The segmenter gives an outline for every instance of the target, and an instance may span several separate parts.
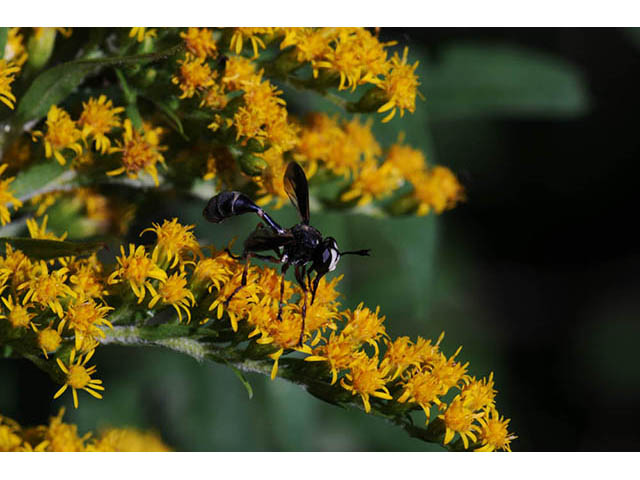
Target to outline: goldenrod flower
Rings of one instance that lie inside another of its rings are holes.
[[[190,308],[194,306],[195,302],[195,298],[192,292],[187,288],[186,272],[182,272],[173,274],[159,284],[157,291],[152,298],[148,306],[149,308],[153,308],[160,299],[163,304],[171,305],[177,312],[180,322],[183,320],[181,310],[182,309],[187,313],[187,323],[191,322],[191,315]]]
[[[340,382],[343,388],[352,392],[353,395],[359,394],[363,402],[365,412],[369,413],[371,408],[369,397],[373,396],[384,399],[391,400],[392,398],[387,387],[385,378],[388,374],[389,370],[389,366],[379,366],[377,357],[369,358],[364,353],[355,357],[349,366],[349,371]]]
[[[481,414],[475,414],[465,406],[461,399],[458,395],[446,409],[444,413],[438,416],[444,423],[446,427],[445,437],[443,442],[446,446],[453,438],[457,432],[459,434],[465,449],[469,449],[469,439],[473,442],[477,441],[476,433],[480,428],[474,422]]]
[[[14,181],[15,177],[10,177],[8,178],[0,179],[0,221],[4,226],[11,221],[10,213],[8,205],[12,204],[14,211],[21,207],[22,207],[22,202],[13,195],[8,186]],[[8,167],[8,164],[5,163],[0,166],[0,177]]]
[[[164,158],[160,152],[162,148],[155,143],[157,136],[154,132],[149,138],[134,129],[130,120],[126,119],[123,125],[124,131],[122,141],[116,141],[117,147],[110,148],[110,153],[121,152],[123,166],[114,170],[108,171],[106,175],[115,176],[126,172],[128,178],[137,178],[141,169],[151,175],[156,185],[159,185],[157,168],[156,165],[159,162],[164,164]]]
[[[377,38],[364,28],[341,28],[334,44],[334,48],[327,52],[323,60],[316,63],[317,67],[329,69],[340,75],[338,90],[351,88],[353,91],[358,85],[367,83],[376,84],[380,82],[379,76],[387,71],[385,46],[393,45],[395,41],[384,44],[379,42]]]
[[[63,311],[60,299],[76,298],[76,294],[66,283],[68,269],[63,267],[49,273],[46,262],[41,261],[32,268],[28,280],[17,287],[18,291],[28,289],[26,294],[23,298],[22,303],[24,305],[31,301],[44,307],[48,307],[61,318],[63,317]]]
[[[501,417],[495,409],[491,408],[486,410],[484,415],[478,419],[480,426],[478,433],[478,442],[482,445],[475,450],[485,452],[498,450],[511,451],[510,442],[518,437],[513,434],[508,432],[508,425],[511,419],[505,419],[502,415]]]
[[[107,292],[104,287],[104,281],[102,275],[103,268],[102,263],[98,261],[95,253],[85,259],[74,259],[66,264],[70,272],[69,280],[73,291],[76,292],[78,301],[93,298],[101,298],[107,294]]]
[[[346,192],[341,195],[340,199],[345,202],[358,198],[357,206],[361,206],[366,205],[375,199],[377,200],[389,195],[401,186],[403,181],[402,177],[396,167],[390,163],[386,162],[378,166],[376,162],[372,160],[365,163],[358,172],[352,184]]]
[[[251,44],[254,54],[253,58],[258,58],[259,48],[266,48],[264,41],[260,37],[260,36],[272,33],[273,29],[272,27],[240,27],[234,29],[234,31],[230,41],[229,49],[239,55],[242,52],[245,40],[248,40]]]
[[[71,352],[68,365],[66,365],[58,358],[55,359],[59,367],[66,376],[65,384],[54,394],[54,399],[60,397],[70,386],[72,390],[74,407],[77,408],[78,404],[77,390],[84,390],[95,398],[101,399],[102,395],[97,391],[103,391],[102,380],[90,378],[96,371],[96,366],[84,367],[94,354],[95,350],[89,351],[84,357],[80,355],[76,358],[76,352],[74,348]]]
[[[232,328],[234,332],[238,330],[238,322],[247,316],[253,304],[261,302],[258,294],[259,286],[257,282],[257,272],[255,267],[249,267],[247,274],[247,284],[236,292],[236,289],[241,286],[242,271],[237,271],[224,285],[219,291],[216,298],[209,307],[209,311],[216,311],[216,319],[221,319],[225,311],[229,317]],[[227,304],[227,300],[234,294],[231,300]]]
[[[473,377],[462,389],[460,395],[463,402],[466,407],[473,411],[477,411],[488,407],[492,408],[495,404],[495,399],[496,391],[494,388],[493,373],[492,371],[488,379],[477,380]]]
[[[432,360],[431,369],[431,375],[438,379],[442,387],[443,394],[447,392],[450,388],[458,387],[462,384],[467,384],[471,378],[466,374],[469,363],[462,364],[455,359],[463,347],[459,347],[455,353],[451,357],[447,358],[444,354],[440,353]]]
[[[332,377],[331,384],[335,384],[339,373],[350,365],[353,355],[356,350],[352,339],[347,337],[340,333],[331,332],[329,337],[324,344],[313,349],[312,355],[305,358],[304,361],[327,361],[329,365]]]
[[[280,208],[289,201],[285,190],[283,180],[285,171],[287,165],[281,153],[272,148],[259,155],[259,157],[265,159],[267,163],[267,167],[262,172],[260,176],[255,181],[259,187],[259,189],[256,194],[258,199],[256,202],[259,206],[264,206],[275,200],[274,208]]]
[[[378,352],[378,339],[388,337],[387,333],[383,324],[385,319],[385,316],[379,316],[380,306],[376,308],[375,312],[364,306],[361,302],[354,311],[348,310],[341,315],[348,321],[342,332],[343,335],[351,340],[356,345],[366,343],[374,347],[375,351]]]
[[[108,428],[100,433],[86,448],[87,451],[96,452],[168,452],[171,450],[162,441],[158,434],[154,432],[145,432],[130,428]]]
[[[40,131],[34,131],[32,135],[34,139],[38,137],[43,137],[45,148],[45,157],[49,159],[52,155],[61,165],[65,165],[66,161],[64,156],[61,152],[66,149],[72,150],[78,157],[82,152],[82,146],[79,142],[82,136],[81,130],[77,128],[76,122],[72,120],[67,112],[59,108],[55,105],[51,105],[46,121],[47,131],[45,135]]]
[[[207,286],[210,292],[214,288],[219,290],[223,284],[229,280],[233,272],[229,268],[226,262],[221,260],[221,255],[213,258],[204,258],[197,261],[193,274],[194,282],[205,282],[209,284]]]
[[[298,62],[310,62],[314,78],[318,77],[319,68],[318,64],[331,50],[331,43],[338,35],[340,29],[334,28],[303,28],[294,27],[290,28],[281,28],[284,37],[280,45],[281,50],[291,46],[295,46],[296,57]]]
[[[385,123],[391,120],[395,115],[396,109],[400,109],[400,116],[403,116],[405,109],[412,113],[415,111],[415,100],[418,86],[420,85],[415,71],[419,64],[418,60],[412,65],[407,64],[408,47],[405,47],[401,59],[396,52],[390,62],[390,70],[378,86],[386,93],[387,102],[377,109],[379,113],[389,112],[382,122]]]
[[[10,244],[6,244],[6,249],[4,258],[0,255],[0,269],[5,272],[8,272],[12,282],[12,287],[16,288],[28,278],[32,268],[32,262],[21,250],[13,250]]]
[[[445,210],[453,208],[458,202],[464,199],[463,189],[455,176],[447,167],[437,166],[427,172],[422,174],[414,175],[412,181],[414,188],[414,196],[419,204],[417,212],[418,215],[425,215],[432,209],[437,213],[441,213]]]
[[[158,36],[155,28],[141,27],[133,27],[130,29],[129,36],[131,38],[136,38],[137,41],[141,43],[146,39]]]
[[[107,99],[106,95],[100,95],[98,99],[90,98],[87,102],[83,102],[83,110],[77,124],[82,130],[82,138],[85,139],[92,135],[97,150],[104,154],[108,151],[111,145],[111,140],[105,135],[113,129],[121,125],[118,114],[124,111],[124,107],[114,107],[112,101]]]
[[[159,265],[164,265],[165,261],[168,263],[169,268],[175,268],[179,263],[182,269],[185,262],[192,262],[197,257],[203,257],[198,242],[193,233],[194,225],[184,226],[178,223],[178,219],[174,217],[171,221],[165,220],[161,226],[157,223],[153,223],[153,227],[145,229],[141,232],[141,235],[148,231],[155,233],[157,237],[155,249],[158,250],[157,256]],[[191,253],[191,259],[185,258],[187,253]]]
[[[47,228],[48,216],[44,215],[41,226],[39,226],[36,220],[32,218],[26,220],[26,224],[31,238],[38,239],[45,239],[62,241],[66,238],[67,232],[63,233],[60,237],[57,236],[51,232],[47,232]]]
[[[9,452],[20,451],[23,441],[20,435],[20,426],[14,421],[0,415],[0,452]]]
[[[402,381],[403,390],[397,402],[403,403],[408,401],[417,403],[424,411],[426,418],[427,425],[430,418],[430,413],[432,404],[439,405],[441,404],[439,397],[444,394],[442,386],[438,378],[434,377],[430,372],[426,371],[418,371],[408,378]]]
[[[65,408],[61,407],[57,416],[50,418],[48,426],[40,426],[36,430],[48,445],[46,450],[56,452],[79,452],[85,450],[85,443],[92,434],[88,433],[81,437],[78,434],[76,425],[67,424],[62,421],[65,412]]]
[[[20,27],[13,27],[8,30],[7,40],[4,52],[0,52],[0,57],[4,57],[5,60],[21,68],[28,58],[28,54],[24,45],[23,36],[20,32]]]
[[[391,146],[387,152],[385,161],[396,167],[405,180],[411,181],[419,177],[426,172],[427,167],[425,155],[422,151],[415,149],[409,146],[399,143]]]
[[[0,59],[0,101],[13,110],[16,99],[11,90],[11,83],[15,80],[14,75],[20,71],[20,67],[12,64],[3,59]]]
[[[4,315],[0,315],[0,319],[4,318],[7,319],[13,328],[25,328],[30,326],[32,318],[36,316],[36,314],[27,310],[33,305],[21,305],[18,301],[14,302],[13,296],[9,295],[7,298],[1,297],[2,302],[9,312],[8,316]]]
[[[112,324],[105,317],[112,307],[98,304],[91,298],[69,306],[63,318],[58,325],[57,330],[61,335],[65,327],[73,332],[75,339],[75,351],[82,351],[82,345],[86,338],[94,340],[98,338],[104,338],[105,334],[100,327],[105,326],[113,328]]]
[[[383,363],[389,364],[390,379],[394,380],[411,366],[418,367],[421,365],[421,357],[414,343],[407,336],[401,336],[392,341],[385,339],[385,343],[387,347],[383,359]]]
[[[32,327],[37,335],[37,339],[38,345],[43,352],[44,356],[48,359],[48,354],[57,351],[57,350],[62,342],[62,339],[58,331],[49,326],[39,331],[32,323]]]
[[[214,75],[209,66],[205,61],[205,57],[194,57],[191,53],[187,53],[184,59],[178,61],[180,68],[180,76],[172,76],[172,83],[177,84],[182,91],[179,99],[190,98],[198,91],[201,91],[214,84]]]
[[[234,91],[242,88],[246,83],[251,81],[254,77],[256,68],[254,63],[246,57],[231,55],[228,59],[226,63],[223,76],[221,81],[229,91]]]
[[[154,279],[162,281],[167,281],[167,273],[157,265],[155,257],[149,258],[143,246],[136,246],[130,243],[128,256],[125,252],[124,246],[120,247],[121,255],[116,257],[119,267],[108,277],[108,284],[116,284],[124,281],[128,282],[132,290],[138,299],[138,304],[143,302],[147,289],[153,297],[157,294],[150,280]]]
[[[187,49],[194,55],[199,58],[213,57],[214,59],[217,55],[217,47],[215,42],[213,39],[211,30],[204,28],[189,27],[186,32],[181,32],[180,37],[184,39]]]

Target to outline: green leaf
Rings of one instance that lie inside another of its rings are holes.
[[[4,55],[5,48],[8,36],[8,32],[9,28],[7,27],[0,27],[0,57],[1,59]]]
[[[106,245],[102,242],[75,242],[41,239],[37,239],[17,237],[0,237],[0,250],[5,251],[5,244],[10,244],[13,248],[21,250],[26,256],[36,259],[46,260],[69,256],[78,256],[89,255],[101,249]]]
[[[14,195],[23,201],[33,196],[47,187],[54,187],[59,184],[60,186],[73,175],[72,171],[60,165],[55,161],[49,161],[49,162],[38,164],[18,173],[15,179],[11,184],[11,190]]]
[[[61,102],[81,83],[86,76],[104,67],[119,67],[129,65],[140,65],[167,59],[181,51],[184,47],[180,44],[161,52],[139,55],[73,61],[52,67],[38,76],[21,99],[17,109],[16,114],[20,122],[24,122],[45,116],[51,106]]]
[[[182,123],[180,119],[176,113],[170,108],[168,104],[162,101],[154,99],[149,97],[144,97],[149,100],[161,111],[165,114],[168,119],[173,125],[174,129],[179,133],[184,140],[189,141],[189,137],[185,134]]]
[[[425,107],[432,120],[451,119],[476,116],[513,115],[568,117],[584,114],[588,108],[589,102],[587,89],[582,74],[576,67],[560,58],[533,50],[520,47],[504,45],[453,44],[443,50],[438,61],[427,62],[425,55],[414,49],[409,62],[419,59],[421,63],[416,71],[422,84],[420,90],[426,97]]]
[[[241,382],[244,386],[247,391],[250,400],[251,399],[253,398],[253,390],[250,384],[241,371],[230,363],[225,361],[226,364],[233,372]]]

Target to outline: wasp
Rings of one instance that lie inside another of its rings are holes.
[[[303,304],[301,312],[302,324],[298,345],[302,345],[307,305],[307,293],[311,293],[311,306],[313,304],[320,280],[324,276],[335,269],[341,257],[348,254],[367,256],[371,253],[369,249],[353,251],[340,251],[334,237],[325,237],[315,228],[309,224],[310,219],[308,183],[303,169],[295,162],[290,162],[287,166],[283,181],[286,193],[299,214],[300,222],[290,228],[282,228],[273,218],[246,195],[237,191],[223,191],[210,199],[203,211],[205,219],[214,223],[219,223],[228,218],[248,213],[256,213],[262,220],[244,242],[242,255],[234,256],[227,248],[227,252],[233,259],[245,261],[240,285],[224,301],[225,308],[237,292],[247,285],[247,274],[251,257],[281,265],[280,277],[280,295],[277,318],[280,322],[282,318],[284,283],[286,273],[290,266],[294,265],[295,277],[302,290]],[[266,254],[260,252],[272,252],[276,255]]]

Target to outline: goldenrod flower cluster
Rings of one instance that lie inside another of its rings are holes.
[[[95,377],[96,365],[88,365],[98,345],[114,327],[109,315],[120,298],[130,298],[134,309],[153,314],[171,306],[177,317],[173,322],[203,326],[247,340],[263,348],[262,356],[273,360],[271,378],[276,378],[281,357],[296,351],[306,356],[305,361],[326,363],[326,381],[360,397],[364,410],[370,413],[374,399],[381,409],[395,404],[401,408],[417,406],[423,410],[429,424],[432,409],[436,408],[447,431],[442,441],[447,445],[458,434],[465,449],[472,445],[482,450],[508,449],[512,436],[507,430],[508,422],[496,413],[493,377],[477,380],[468,375],[468,365],[455,360],[460,350],[449,357],[439,350],[442,337],[434,343],[419,337],[415,342],[403,336],[393,341],[387,333],[379,307],[372,310],[361,304],[355,309],[341,310],[336,287],[342,277],[320,281],[314,304],[307,307],[303,341],[299,343],[302,325],[302,291],[287,280],[283,286],[284,305],[279,319],[280,277],[276,269],[251,265],[248,270],[246,286],[241,287],[243,264],[212,247],[212,256],[205,256],[190,226],[183,226],[173,219],[144,230],[156,236],[154,246],[130,245],[127,250],[122,246],[115,266],[102,265],[94,254],[87,259],[61,258],[53,268],[44,261],[34,262],[19,251],[9,248],[0,262],[5,320],[9,326],[8,339],[24,341],[22,348],[40,349],[43,356],[55,361],[62,386],[55,394],[55,399],[71,388],[74,406],[78,406],[77,390],[82,390],[97,398],[102,398],[103,382]],[[450,402],[444,399],[452,392],[458,393]]]
[[[389,337],[379,308],[341,309],[337,287],[341,277],[320,280],[314,303],[306,306],[306,323],[302,331],[303,291],[287,280],[281,285],[276,269],[250,264],[243,283],[243,265],[223,251],[199,242],[192,225],[182,225],[177,218],[160,221],[141,231],[145,244],[115,239],[128,233],[139,203],[173,195],[203,200],[221,189],[247,191],[259,205],[288,203],[282,177],[290,160],[299,162],[309,178],[313,209],[323,205],[353,207],[365,214],[374,210],[392,215],[442,213],[463,199],[463,188],[449,168],[428,164],[423,153],[402,142],[383,146],[373,133],[373,125],[415,110],[419,81],[407,48],[395,52],[395,42],[380,42],[376,32],[362,28],[152,28],[114,29],[105,40],[78,52],[77,61],[55,65],[66,75],[52,75],[46,66],[59,60],[55,44],[72,34],[68,29],[8,29],[0,63],[0,97],[7,114],[16,106],[15,114],[0,132],[0,222],[8,229],[0,235],[0,340],[6,355],[27,357],[59,383],[54,398],[69,392],[75,407],[79,406],[78,390],[98,399],[108,392],[94,363],[94,353],[102,344],[117,342],[126,331],[129,344],[151,342],[232,365],[254,360],[273,377],[298,378],[297,368],[326,388],[325,397],[336,403],[357,403],[367,412],[398,418],[421,409],[426,416],[428,437],[456,449],[508,450],[513,436],[495,407],[493,376],[478,380],[468,375],[468,366],[440,351],[440,341]],[[9,419],[0,420],[0,444],[10,449],[121,449],[122,442],[140,446],[137,436],[116,429],[92,440],[78,435],[58,417],[31,436]],[[331,116],[319,111],[293,116],[287,93],[292,86],[319,95],[328,94],[351,113],[382,113],[366,120],[359,116]],[[109,237],[110,253],[98,252],[102,243],[74,244],[48,230],[48,221],[64,224],[70,238]],[[27,61],[36,79],[18,75]],[[12,237],[25,230],[30,238]],[[82,60],[90,60],[91,76]]]
[[[66,410],[62,407],[57,415],[50,418],[48,424],[32,427],[22,427],[12,419],[0,415],[0,452],[165,452],[170,450],[155,432],[146,432],[131,428],[106,428],[95,434],[89,432],[80,436],[76,425],[65,423],[62,419]]]

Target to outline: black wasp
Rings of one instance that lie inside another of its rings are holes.
[[[284,177],[284,185],[286,193],[300,215],[301,222],[287,229],[281,227],[262,209],[243,193],[235,191],[224,191],[211,198],[203,211],[204,216],[209,222],[218,223],[229,217],[252,212],[257,214],[265,224],[260,223],[245,241],[242,256],[234,256],[227,249],[227,253],[235,259],[245,261],[241,283],[225,301],[225,306],[240,289],[247,285],[247,273],[251,257],[281,264],[280,298],[277,319],[281,320],[283,303],[284,277],[290,265],[295,265],[295,277],[303,291],[302,324],[299,341],[301,345],[304,331],[307,303],[307,292],[311,291],[311,305],[313,304],[320,279],[329,272],[335,269],[341,256],[346,254],[369,255],[370,250],[340,252],[336,240],[331,237],[324,238],[318,230],[309,224],[309,196],[307,179],[303,170],[296,162],[290,162],[287,167]],[[274,250],[275,256],[256,253]]]

